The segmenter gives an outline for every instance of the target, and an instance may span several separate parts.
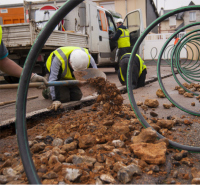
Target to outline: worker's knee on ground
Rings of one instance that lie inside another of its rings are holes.
[[[75,86],[73,87],[71,87],[70,90],[70,101],[77,101],[81,99],[83,95],[79,87]]]

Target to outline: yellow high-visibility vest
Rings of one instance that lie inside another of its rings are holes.
[[[128,29],[117,28],[119,29],[123,32],[122,33],[119,38],[118,41],[118,48],[130,47],[131,43],[130,45],[130,34]]]
[[[140,77],[143,71],[143,70],[147,68],[145,64],[144,63],[144,62],[141,57],[137,54],[135,55],[139,58],[140,64],[139,77]],[[126,82],[125,81],[125,80],[122,73],[121,68],[120,66],[120,74],[122,81]],[[124,54],[121,58],[121,60],[123,56],[129,54],[131,55],[131,53],[128,53]],[[125,78],[126,78],[126,77],[125,76]]]
[[[2,36],[2,28],[0,24],[0,44],[1,46]]]
[[[89,59],[88,68],[90,64],[90,55],[88,50],[84,48],[70,46],[68,47],[61,47],[52,52],[48,58],[46,64],[47,70],[50,72],[51,65],[53,57],[53,55],[54,55],[59,59],[61,63],[62,71],[61,77],[64,79],[68,80],[72,80],[75,79],[72,75],[72,74],[69,67],[69,60],[68,62],[69,56],[73,50],[77,49],[84,50],[88,55]]]

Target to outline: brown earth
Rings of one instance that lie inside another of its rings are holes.
[[[150,131],[144,134],[144,130],[148,130],[142,127],[129,104],[123,104],[123,98],[117,88],[114,84],[100,78],[89,82],[98,88],[99,95],[95,104],[89,107],[83,108],[80,110],[73,110],[56,115],[50,118],[38,120],[30,120],[27,127],[33,127],[28,130],[28,136],[30,143],[30,147],[37,172],[43,184],[57,184],[63,182],[67,184],[75,183],[76,184],[93,184],[97,183],[110,184],[123,184],[127,183],[138,184],[161,184],[172,183],[183,184],[199,183],[200,156],[184,151],[179,151],[169,147],[166,140],[157,141],[154,132]],[[0,139],[1,154],[0,155],[0,182],[12,184],[29,184],[25,173],[22,167],[15,135]],[[175,138],[172,130],[176,125],[184,124],[185,128],[192,124],[194,120],[186,121],[183,119],[170,118],[171,122],[158,118],[146,117],[144,114],[145,119],[157,130],[169,139],[176,141],[181,138]],[[158,158],[154,156],[157,151],[158,154],[159,148],[163,150]],[[70,174],[69,169],[71,169],[76,178],[69,177],[68,173]],[[6,169],[13,169],[14,171],[12,175],[7,172]],[[141,153],[144,149],[146,152]],[[75,170],[79,171],[76,174]]]

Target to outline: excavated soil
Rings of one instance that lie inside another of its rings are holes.
[[[200,158],[199,154],[194,154],[183,151],[181,152],[168,146],[166,149],[165,163],[159,164],[155,164],[146,162],[139,156],[134,153],[130,146],[132,145],[132,137],[138,136],[144,130],[129,104],[123,104],[123,98],[120,93],[115,84],[106,81],[101,77],[96,79],[89,79],[89,82],[98,89],[98,96],[96,102],[92,106],[76,110],[68,111],[47,119],[35,121],[35,120],[29,121],[29,125],[34,124],[34,126],[27,131],[31,150],[37,173],[43,184],[74,184],[123,184],[127,183],[136,184],[164,184],[168,183],[177,184],[185,184],[199,182],[198,170],[200,169]],[[0,152],[0,180],[1,184],[5,183],[14,184],[29,184],[22,166],[17,145],[16,135],[0,139],[1,154]],[[127,172],[119,174],[120,168],[119,162],[126,166],[133,164],[137,166],[137,170],[133,169]],[[165,129],[165,134],[175,141],[177,141],[173,134],[173,130]],[[148,118],[144,115],[145,118],[148,122],[156,124],[160,118]],[[70,168],[73,172],[70,177],[67,177],[66,172]],[[7,170],[13,171],[12,175]],[[172,117],[168,119],[174,120]],[[134,174],[130,175],[134,170]],[[175,155],[180,157],[174,157]]]

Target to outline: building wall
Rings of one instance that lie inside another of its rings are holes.
[[[160,25],[160,33],[173,33],[177,27],[183,23],[183,20],[176,20],[176,26],[172,27],[173,26],[169,26],[169,20],[165,21],[162,21]]]
[[[196,22],[200,22],[200,11],[196,11],[196,21],[192,22],[189,20],[189,12],[195,12],[193,11],[188,11],[184,13],[184,19],[183,17],[184,21],[184,25],[186,25]],[[192,27],[187,30],[189,30],[200,29],[200,26],[194,26],[196,27]]]

